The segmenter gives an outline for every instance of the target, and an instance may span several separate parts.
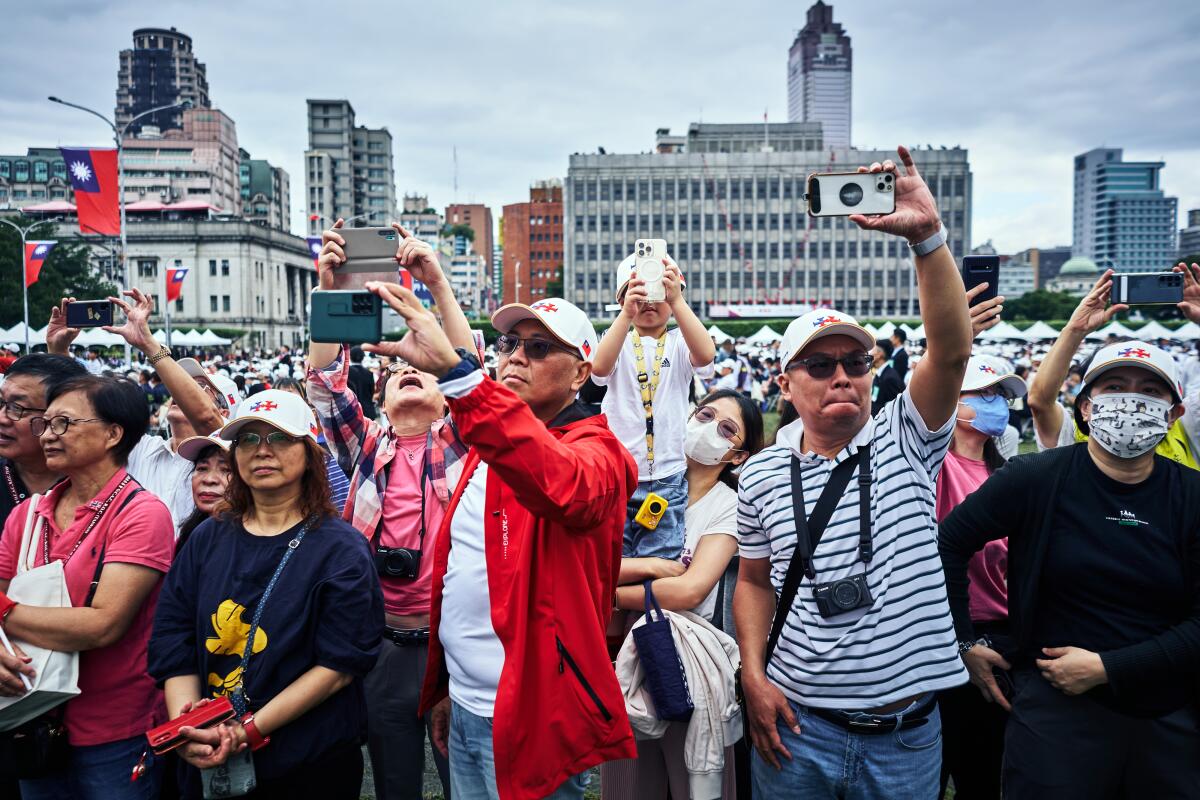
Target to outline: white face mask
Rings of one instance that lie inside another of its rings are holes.
[[[1091,416],[1088,422],[1091,437],[1108,452],[1119,458],[1132,459],[1153,450],[1165,436],[1170,425],[1171,402],[1135,393],[1102,394],[1091,398]]]
[[[732,444],[720,435],[718,428],[718,420],[702,422],[693,418],[687,424],[685,443],[685,455],[698,463],[706,465],[715,465],[721,463],[727,454],[733,450]]]

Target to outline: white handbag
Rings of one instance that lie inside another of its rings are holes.
[[[0,698],[0,732],[10,730],[45,713],[78,695],[79,657],[78,652],[59,652],[35,646],[25,642],[17,642],[30,660],[36,676],[31,680],[22,675],[28,690],[23,696]],[[30,500],[18,555],[17,570],[9,585],[7,595],[16,602],[39,607],[72,607],[66,583],[63,560],[56,560],[33,569],[31,565],[40,535],[45,535],[45,523],[36,513],[39,496],[35,494]],[[7,637],[0,632],[1,644],[12,653]]]

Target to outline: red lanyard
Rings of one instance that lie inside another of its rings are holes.
[[[127,485],[131,479],[130,475],[126,474],[119,484],[94,513],[93,517],[77,540],[70,552],[63,560],[64,566],[76,552],[82,543],[94,529],[115,499]],[[43,546],[44,564],[50,563],[50,548],[48,531],[43,532]]]

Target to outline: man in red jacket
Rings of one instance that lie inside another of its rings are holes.
[[[606,651],[605,630],[611,614],[620,561],[625,504],[638,483],[634,461],[608,427],[605,418],[577,400],[577,392],[589,378],[596,337],[588,317],[573,304],[558,298],[504,306],[491,319],[500,334],[498,380],[488,378],[471,352],[454,349],[434,318],[409,290],[393,284],[367,285],[404,318],[410,331],[401,342],[370,347],[437,376],[461,437],[471,448],[436,544],[434,558],[429,656],[420,713],[433,709],[434,744],[449,751],[452,795],[458,800],[515,800],[582,797],[584,771],[604,761],[637,756],[621,692]]]

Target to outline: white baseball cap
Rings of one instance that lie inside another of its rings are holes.
[[[617,266],[616,273],[616,287],[615,297],[619,303],[621,295],[626,286],[631,278],[636,266],[636,256],[632,254],[627,257]],[[686,286],[686,282],[683,278],[681,273],[681,286]]]
[[[1103,347],[1097,351],[1093,357],[1084,377],[1081,394],[1102,374],[1117,367],[1128,366],[1138,367],[1152,372],[1162,378],[1170,388],[1176,403],[1182,402],[1183,392],[1177,373],[1176,362],[1170,354],[1156,346],[1142,341],[1125,341]]]
[[[492,324],[501,334],[508,334],[519,322],[530,319],[541,322],[555,338],[577,352],[584,361],[591,363],[594,355],[597,338],[595,330],[586,314],[575,305],[561,298],[546,298],[529,305],[514,303],[503,306],[492,315]]]
[[[193,436],[185,439],[176,447],[176,454],[190,461],[195,462],[203,451],[212,446],[216,446],[224,452],[228,452],[231,443],[220,437],[220,432],[218,431],[208,436]]]
[[[222,405],[233,413],[241,398],[241,394],[236,385],[229,377],[223,375],[208,373],[194,358],[184,358],[177,362],[189,376],[203,380],[216,392]]]
[[[856,320],[848,315],[832,309],[815,309],[792,321],[784,333],[780,350],[780,363],[785,369],[808,344],[817,339],[833,335],[846,335],[856,340],[869,352],[875,345],[875,340],[868,331],[858,324]]]
[[[5,345],[5,349],[13,353],[20,353],[20,346],[15,343],[10,343]]]
[[[993,356],[979,354],[971,356],[968,362],[961,390],[963,392],[977,391],[994,386],[1008,400],[1027,395],[1028,387],[1024,380],[1015,374],[1006,360]]]
[[[246,424],[257,421],[264,422],[294,437],[308,437],[317,442],[319,430],[313,411],[300,396],[286,391],[272,389],[259,392],[238,405],[235,416],[220,429],[219,436],[228,441],[232,441]]]

